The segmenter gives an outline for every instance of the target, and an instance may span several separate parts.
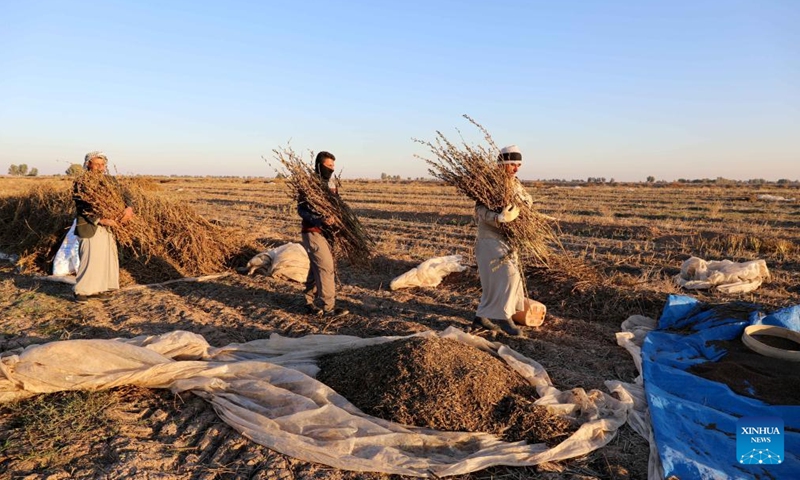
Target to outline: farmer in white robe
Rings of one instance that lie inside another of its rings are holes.
[[[75,302],[84,303],[93,298],[105,298],[119,289],[119,263],[117,245],[110,227],[117,227],[128,222],[134,215],[131,206],[127,206],[119,219],[99,217],[94,211],[91,204],[83,198],[80,184],[77,180],[73,187],[73,196],[76,206],[76,233],[79,238],[79,263],[74,290]],[[107,158],[102,152],[94,151],[85,155],[84,166],[87,175],[107,175]]]
[[[501,331],[514,336],[523,335],[520,329],[511,318],[515,313],[524,310],[525,293],[519,268],[519,263],[516,253],[512,250],[507,238],[501,229],[501,224],[515,221],[519,214],[519,207],[512,202],[500,211],[493,211],[481,204],[476,204],[475,211],[477,226],[477,234],[475,251],[482,290],[482,295],[473,324],[473,328]],[[502,148],[498,160],[498,167],[514,177],[516,190],[515,201],[530,204],[531,198],[516,178],[516,174],[522,163],[522,155],[516,144]]]

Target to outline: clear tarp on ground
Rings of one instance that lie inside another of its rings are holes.
[[[369,471],[425,477],[458,475],[497,465],[526,466],[580,456],[607,445],[627,419],[634,402],[628,397],[622,401],[598,390],[587,391],[577,388],[562,392],[554,387],[542,365],[502,344],[470,335],[452,327],[442,332],[423,332],[414,336],[436,336],[456,340],[493,353],[535,386],[540,398],[535,403],[576,419],[582,425],[573,435],[550,450],[543,444],[509,443],[485,433],[444,432],[402,425],[366,415],[337,393],[313,378],[318,370],[316,359],[325,354],[393,341],[403,337],[362,338],[338,335],[312,335],[300,338],[288,338],[275,334],[269,338],[214,349],[200,336],[183,330],[156,336],[109,340],[69,340],[28,347],[22,352],[5,352],[0,359],[0,403],[38,394],[68,390],[96,390],[128,385],[192,392],[210,402],[223,420],[247,437],[280,453],[346,470]]]

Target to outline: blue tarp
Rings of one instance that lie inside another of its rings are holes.
[[[723,315],[724,309],[713,310],[691,297],[674,295],[669,297],[656,329],[647,334],[642,349],[643,375],[654,435],[666,477],[675,476],[683,480],[756,478],[765,479],[800,479],[800,406],[777,406],[736,394],[726,385],[691,374],[685,370],[695,364],[719,360],[726,353],[710,341],[740,339],[745,327],[751,324],[769,324],[800,331],[800,306],[788,308],[765,317],[758,310],[758,305],[736,304],[738,314]],[[781,417],[784,422],[784,461],[777,465],[742,465],[736,459],[736,422],[741,417]]]

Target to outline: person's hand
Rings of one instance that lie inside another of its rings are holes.
[[[496,219],[498,223],[508,223],[515,220],[519,216],[520,210],[516,205],[510,204],[502,209],[500,213],[497,214],[497,219]]]
[[[331,226],[334,225],[335,221],[334,217],[326,216],[322,219],[323,224],[327,226]]]
[[[107,218],[103,218],[98,221],[99,225],[107,227],[119,227],[119,223],[116,220]]]
[[[132,207],[126,207],[120,220],[120,223],[124,224],[131,220],[134,216],[134,213]]]

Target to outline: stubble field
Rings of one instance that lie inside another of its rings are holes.
[[[345,181],[341,193],[379,243],[371,267],[357,268],[340,261],[338,303],[352,311],[348,317],[322,321],[305,315],[301,284],[227,271],[224,276],[201,283],[177,283],[155,288],[129,288],[110,299],[79,305],[72,302],[70,285],[40,280],[31,274],[17,272],[11,263],[0,262],[0,351],[62,339],[131,337],[186,330],[203,335],[213,347],[267,337],[274,332],[293,337],[319,333],[365,336],[400,335],[452,326],[467,328],[479,303],[480,287],[473,252],[475,228],[472,219],[473,205],[450,188],[434,183]],[[558,389],[603,388],[604,380],[632,381],[637,373],[629,355],[614,342],[620,323],[632,313],[657,317],[668,294],[681,292],[670,280],[689,256],[740,261],[765,258],[773,278],[753,293],[731,296],[712,293],[689,292],[708,302],[743,300],[762,304],[768,311],[800,302],[800,202],[761,200],[759,194],[798,198],[800,190],[788,187],[729,185],[604,185],[572,187],[530,183],[527,187],[542,212],[556,218],[561,243],[550,269],[536,266],[525,273],[530,296],[548,305],[548,317],[542,327],[525,329],[526,338],[496,337],[544,366]],[[248,441],[221,421],[200,398],[128,387],[107,392],[54,394],[0,408],[0,473],[10,478],[123,478],[208,479],[237,478],[385,478],[389,476],[340,471],[290,458]],[[266,248],[300,240],[299,218],[282,182],[262,179],[155,178],[161,192],[189,203],[206,218],[246,230]],[[626,425],[609,445],[583,458],[526,469],[498,467],[461,478],[646,478],[648,445]],[[391,279],[433,256],[463,254],[468,270],[448,276],[439,287],[392,292],[387,288]],[[22,191],[38,182],[64,182],[68,179],[0,179],[0,196]]]

